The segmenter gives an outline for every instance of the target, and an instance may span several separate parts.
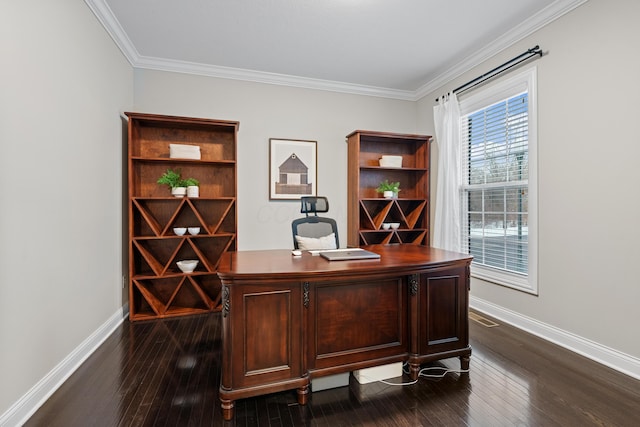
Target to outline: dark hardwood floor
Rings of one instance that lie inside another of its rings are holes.
[[[32,426],[328,426],[640,426],[640,382],[505,324],[489,328],[478,321],[469,321],[472,350],[470,374],[449,373],[442,380],[421,378],[417,384],[409,386],[392,386],[380,383],[360,384],[351,377],[350,386],[313,393],[307,406],[296,404],[295,390],[237,401],[235,419],[223,423],[217,392],[220,372],[220,313],[169,320],[131,323],[126,321],[69,379],[33,416],[25,425]],[[434,365],[459,369],[459,360],[450,359]]]

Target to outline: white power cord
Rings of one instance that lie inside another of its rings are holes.
[[[419,370],[417,379],[409,382],[395,383],[384,380],[375,379],[364,376],[362,377],[372,381],[376,381],[387,385],[396,386],[404,386],[413,385],[417,383],[420,377],[427,378],[443,378],[446,374],[451,373],[468,373],[470,370],[458,370],[450,369],[443,367],[433,366],[435,367],[426,367]],[[444,371],[438,374],[426,374],[425,372],[430,370],[439,370]],[[408,373],[404,368],[403,366],[403,372]]]

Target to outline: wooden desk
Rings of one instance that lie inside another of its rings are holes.
[[[307,401],[311,378],[341,373],[396,362],[409,362],[411,379],[416,379],[422,362],[460,356],[462,369],[468,369],[471,350],[468,341],[468,301],[470,256],[417,245],[371,245],[363,248],[381,254],[380,260],[344,261],[329,261],[306,252],[300,257],[293,257],[290,250],[242,251],[225,254],[218,269],[218,274],[222,282],[223,329],[222,376],[219,394],[225,420],[233,417],[235,400],[289,389],[297,389],[298,402],[304,405]]]

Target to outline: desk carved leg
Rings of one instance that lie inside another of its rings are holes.
[[[235,401],[231,400],[223,399],[221,399],[221,405],[223,417],[224,420],[230,420],[233,418],[234,414]]]
[[[463,355],[458,358],[460,358],[461,370],[469,370],[470,366],[470,355]]]
[[[419,375],[420,370],[420,366],[419,362],[418,364],[409,363],[409,371],[410,379],[413,381],[417,380]]]
[[[309,384],[306,385],[297,389],[297,396],[298,404],[302,405],[306,405],[308,401],[309,391]]]

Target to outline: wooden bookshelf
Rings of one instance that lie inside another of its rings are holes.
[[[372,244],[397,244],[404,243],[429,245],[429,223],[430,148],[431,136],[356,130],[347,136],[348,152],[348,219],[347,242],[349,246],[358,246]],[[376,190],[379,184],[386,179],[392,182],[400,182],[400,192],[397,198],[385,199]],[[380,167],[379,160],[383,155],[402,156],[402,167]],[[383,229],[382,223],[400,223],[399,229]]]
[[[153,319],[215,311],[220,311],[221,285],[217,275],[217,269],[221,256],[226,252],[236,250],[237,234],[237,206],[236,145],[239,122],[126,112],[128,119],[128,198],[129,230],[129,303],[131,320]],[[157,184],[157,179],[168,169],[180,170],[183,178],[193,177],[200,181],[199,198],[173,197],[167,186]],[[200,159],[188,159],[170,158],[169,144],[194,145],[200,148]],[[185,259],[197,259],[199,264],[193,273],[182,273],[175,262]],[[173,227],[200,227],[200,234],[178,236],[173,231]]]

